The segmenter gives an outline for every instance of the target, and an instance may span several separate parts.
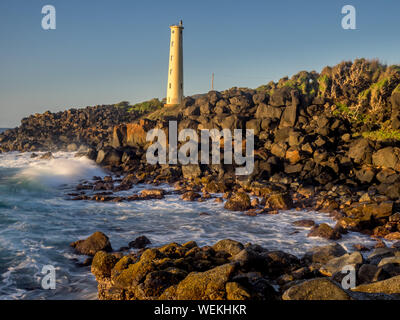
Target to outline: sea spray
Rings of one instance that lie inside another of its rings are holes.
[[[90,179],[94,176],[104,176],[104,171],[97,167],[94,162],[86,158],[82,157],[83,158],[65,159],[54,159],[47,161],[35,163],[31,164],[28,168],[23,169],[16,177],[22,180],[34,181],[46,186],[52,187],[71,184],[83,179]]]

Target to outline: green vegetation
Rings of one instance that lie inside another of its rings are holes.
[[[344,103],[336,103],[336,109],[331,113],[335,116],[340,116],[343,118],[347,119],[349,122],[354,123],[362,123],[366,121],[367,119],[366,115],[362,114],[359,112],[359,108],[351,106],[351,107]]]
[[[294,89],[296,89],[304,95],[307,95],[311,97],[315,97],[318,93],[318,86],[317,75],[315,72],[311,72],[301,71],[290,79],[287,77],[282,78],[277,84],[277,88],[288,87]]]
[[[327,91],[328,88],[330,83],[330,79],[329,79],[328,75],[324,74],[326,75],[322,75],[317,79],[319,86],[319,92],[324,96]]]
[[[159,109],[163,107],[163,103],[158,99],[157,100],[156,98],[151,100],[135,104],[128,109],[129,112],[133,112],[135,111],[141,114],[149,113]]]
[[[376,141],[395,140],[400,141],[400,130],[396,130],[384,128],[374,131],[361,133],[361,135],[365,138]]]
[[[163,104],[159,99],[155,98],[154,99],[147,101],[135,104],[136,105],[132,105],[127,101],[122,101],[114,105],[117,107],[126,109],[126,111],[131,112],[135,112],[141,115],[149,113],[159,109],[163,107]]]
[[[276,86],[276,84],[272,81],[265,85],[262,85],[257,88],[256,89],[257,92],[266,92],[264,93],[270,94],[272,89],[273,90]]]
[[[122,101],[114,105],[117,107],[124,108],[130,107],[129,106],[129,102],[127,101]]]

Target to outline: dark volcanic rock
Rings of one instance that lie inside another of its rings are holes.
[[[141,237],[137,237],[134,241],[129,242],[129,247],[132,248],[141,249],[145,248],[148,244],[151,244],[151,241],[145,236],[139,236]]]
[[[70,246],[74,248],[77,252],[81,254],[93,256],[99,251],[104,251],[108,252],[112,251],[111,243],[110,242],[107,236],[101,232],[95,232],[95,233],[91,235],[91,236],[84,240],[79,240],[70,244]]]
[[[328,225],[324,223],[321,224],[313,228],[308,235],[308,237],[321,237],[326,239],[335,240],[340,239],[341,237],[340,233],[336,231],[331,227]]]
[[[251,205],[250,197],[245,193],[243,192],[239,192],[232,195],[225,204],[223,208],[233,211],[245,211],[249,209],[250,209]]]

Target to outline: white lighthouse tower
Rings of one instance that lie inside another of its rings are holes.
[[[174,25],[170,26],[171,32],[169,64],[168,76],[167,91],[167,98],[165,106],[171,106],[175,105],[180,104],[183,98],[183,37],[182,33],[184,29],[182,19],[178,25]]]

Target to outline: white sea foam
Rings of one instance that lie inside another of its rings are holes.
[[[104,176],[104,171],[95,164],[95,162],[85,157],[74,158],[72,154],[60,152],[54,154],[55,159],[47,160],[37,159],[35,158],[31,159],[28,154],[22,156],[17,154],[12,155],[8,158],[2,159],[0,166],[4,167],[19,168],[23,168],[19,173],[15,175],[15,179],[25,182],[39,183],[43,186],[55,187],[57,186],[75,183],[83,179],[90,179],[94,176]]]

